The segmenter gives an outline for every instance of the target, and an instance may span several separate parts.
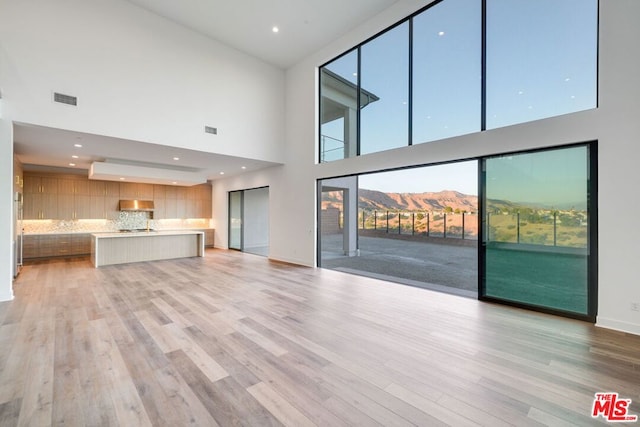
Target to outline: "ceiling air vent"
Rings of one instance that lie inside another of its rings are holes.
[[[77,97],[72,96],[54,92],[54,101],[56,102],[65,104],[70,105],[77,106]]]
[[[205,133],[207,133],[217,135],[217,128],[208,126],[205,126]]]

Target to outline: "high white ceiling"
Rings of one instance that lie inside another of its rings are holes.
[[[126,0],[134,4],[267,62],[282,68],[287,68],[311,53],[318,50],[356,26],[366,21],[394,4],[398,0],[192,0],[186,1],[164,0]],[[271,32],[274,25],[280,29],[278,33]]]
[[[192,0],[186,1],[164,0],[125,0],[131,3],[269,63],[284,69],[292,65],[343,35],[353,28],[393,5],[398,0]],[[86,174],[91,162],[108,160],[118,162],[122,160],[131,163],[167,169],[167,179],[171,181],[171,169],[204,173],[211,180],[227,177],[275,165],[271,163],[164,146],[25,124],[16,124],[14,130],[14,151],[26,169],[59,168]],[[279,28],[278,34],[271,31],[275,25]],[[77,142],[82,143],[82,148],[72,147]]]

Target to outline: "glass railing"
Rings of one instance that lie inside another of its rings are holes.
[[[487,234],[485,238],[486,242],[514,243],[536,245],[587,248],[588,222],[588,216],[586,211],[572,211],[532,210],[527,212],[517,213],[487,213]]]
[[[324,162],[342,159],[344,158],[344,141],[331,137],[322,134],[320,144],[321,144],[320,153],[320,163]]]
[[[552,246],[575,248],[585,248],[587,244],[587,211],[548,211],[540,210],[533,213],[495,213],[487,214],[486,231],[485,240],[489,242]],[[358,210],[358,229],[374,231],[380,234],[390,234],[478,240],[478,212],[417,211],[419,212],[382,210]],[[344,228],[342,210],[339,214],[339,229]]]

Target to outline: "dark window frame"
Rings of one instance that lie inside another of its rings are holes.
[[[408,136],[407,147],[413,146],[412,130],[413,104],[413,18],[446,0],[436,0],[400,20],[380,31],[318,67],[319,75],[321,77],[321,69],[348,54],[357,51],[357,87],[357,111],[356,128],[357,142],[356,157],[360,156],[360,115],[361,59],[361,47],[389,31],[407,22],[409,26],[409,69],[408,73],[409,85],[408,108]],[[480,91],[481,95],[480,118],[480,132],[485,132],[487,123],[486,117],[487,113],[487,81],[486,77],[487,69],[487,0],[479,0],[481,4],[481,65]],[[599,108],[599,42],[595,47],[595,60],[596,64],[595,75],[595,109]],[[323,163],[321,149],[321,117],[319,117],[317,133],[318,137],[317,164]],[[596,40],[599,40],[600,28],[600,0],[596,0]],[[321,79],[318,79],[318,92],[319,114],[321,114],[322,92]],[[524,121],[515,124],[528,123]]]

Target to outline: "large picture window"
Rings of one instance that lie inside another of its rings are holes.
[[[432,4],[320,68],[320,97],[319,162],[327,162],[461,135],[596,108],[597,102],[598,0],[441,0]]]
[[[481,3],[475,0],[463,0],[459,1],[444,1],[413,19],[413,96],[412,144],[416,144],[480,131],[481,119]]]
[[[321,102],[320,107],[320,161],[324,162],[352,157],[357,155],[357,119],[358,81],[357,77],[358,69],[358,51],[354,50],[321,68],[320,73]]]
[[[409,59],[409,42],[408,23],[405,23],[383,34],[362,46],[361,51],[361,87],[373,96],[361,96],[360,103],[361,136],[360,154],[365,154],[408,145],[408,127],[409,75],[408,71]]]
[[[488,129],[540,119],[593,108],[596,106],[597,42],[597,2],[586,0],[487,0],[487,43],[486,60],[487,98],[486,102],[487,114],[486,121]]]

